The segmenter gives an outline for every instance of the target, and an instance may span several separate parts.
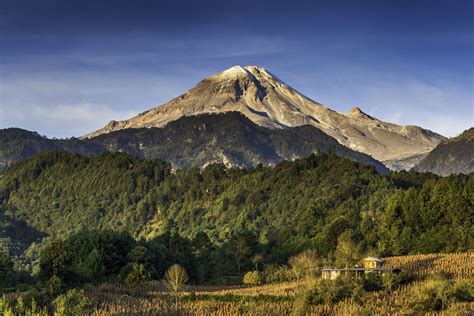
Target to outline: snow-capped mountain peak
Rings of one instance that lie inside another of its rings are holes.
[[[160,127],[183,116],[190,116],[205,113],[240,112],[259,125],[271,128],[283,128],[308,124],[316,127],[352,149],[366,153],[381,161],[403,159],[428,152],[434,148],[444,137],[430,131],[414,126],[401,126],[380,121],[365,113],[358,107],[352,109],[346,114],[337,112],[305,96],[289,86],[264,68],[256,66],[235,66],[206,78],[185,93],[160,106],[155,107],[130,119],[123,121],[112,121],[102,129],[84,136],[91,137],[125,128]]]

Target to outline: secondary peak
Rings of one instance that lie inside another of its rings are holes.
[[[353,107],[347,114],[348,116],[360,118],[373,119],[374,119],[373,117],[369,115],[362,111],[360,107]]]
[[[359,107],[355,107],[351,109],[348,113],[350,115],[358,115],[365,114]]]

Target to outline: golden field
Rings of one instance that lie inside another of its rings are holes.
[[[98,304],[94,311],[94,315],[290,315],[295,314],[324,315],[405,315],[413,313],[409,303],[415,293],[428,282],[425,277],[436,271],[443,271],[449,273],[453,281],[470,280],[474,279],[474,252],[463,253],[416,255],[384,258],[384,267],[398,267],[407,272],[414,274],[417,279],[392,291],[384,290],[366,293],[362,302],[357,303],[351,299],[347,299],[336,304],[321,304],[308,306],[304,312],[299,311],[295,298],[301,290],[305,288],[310,281],[289,282],[249,287],[245,286],[189,286],[181,293],[179,302],[176,308],[174,301],[158,281],[151,282],[133,290],[122,285],[109,283],[88,287],[86,293],[92,300]],[[428,313],[427,315],[468,315],[474,311],[474,303],[469,301],[464,303],[451,303],[444,311]]]

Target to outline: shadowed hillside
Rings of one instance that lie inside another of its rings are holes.
[[[303,126],[281,130],[274,130],[258,126],[241,114],[235,112],[216,115],[209,114],[190,117],[184,117],[161,128],[128,129],[102,135],[92,139],[49,139],[36,133],[18,129],[10,129],[0,130],[0,165],[8,165],[26,158],[38,152],[49,150],[63,150],[88,156],[98,154],[105,150],[123,152],[140,157],[149,158],[159,158],[169,162],[176,168],[203,167],[212,163],[223,163],[228,166],[253,167],[259,164],[274,165],[281,161],[305,157],[313,153],[331,151],[338,155],[361,163],[375,166],[381,172],[387,172],[387,168],[381,163],[367,155],[352,150],[340,144],[334,139],[313,126]]]
[[[414,171],[425,172],[432,172],[442,176],[459,173],[468,174],[474,171],[474,128],[471,128],[460,135],[451,139],[444,141],[440,144],[423,159],[419,164],[414,167]]]

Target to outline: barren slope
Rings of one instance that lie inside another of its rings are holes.
[[[126,128],[160,127],[183,116],[189,116],[204,113],[217,113],[233,111],[241,112],[258,125],[274,128],[283,128],[310,124],[320,129],[350,148],[370,155],[376,159],[382,161],[404,159],[431,151],[444,137],[428,130],[415,126],[401,126],[381,121],[368,115],[356,108],[345,114],[334,111],[310,99],[292,88],[263,68],[254,66],[241,67],[236,66],[203,80],[187,92],[163,105],[151,109],[127,120],[121,121],[111,121],[108,125],[101,129],[84,137],[92,137],[109,132]]]

